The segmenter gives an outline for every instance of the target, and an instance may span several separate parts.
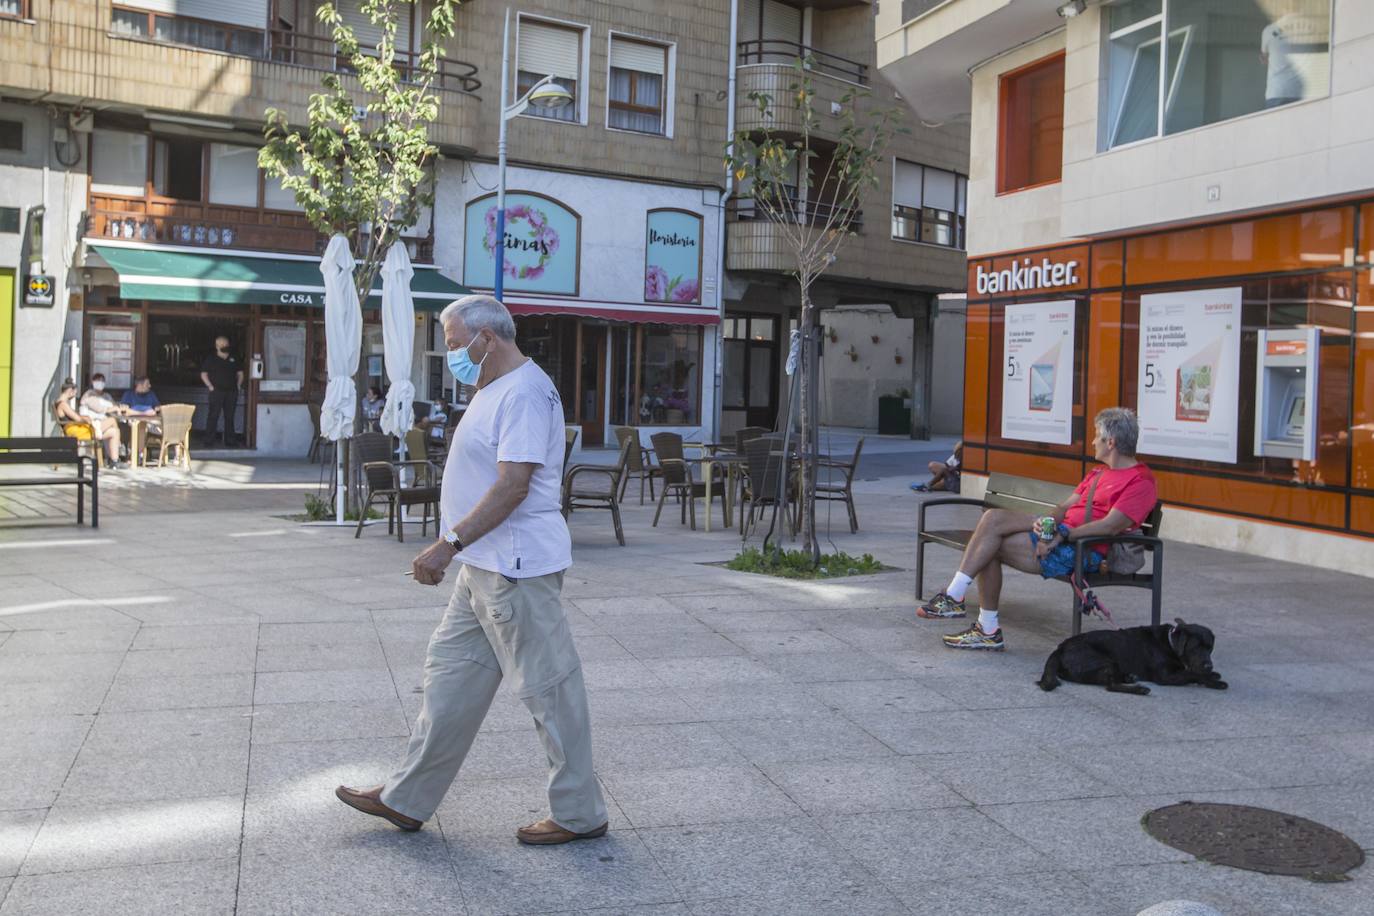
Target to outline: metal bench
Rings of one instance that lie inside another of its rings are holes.
[[[0,487],[76,486],[77,492],[77,524],[85,524],[85,491],[89,487],[91,507],[91,528],[98,528],[98,464],[93,455],[83,453],[80,440],[66,436],[34,438],[0,438],[0,466],[30,465],[41,466],[74,466],[75,476],[0,477]]]
[[[1048,514],[1072,494],[1074,488],[1060,484],[1010,475],[993,473],[990,477],[985,497],[981,500],[957,497],[933,499],[922,502],[918,511],[916,570],[916,596],[918,603],[924,598],[924,555],[927,544],[938,544],[961,551],[966,547],[973,533],[972,529],[927,529],[927,513],[929,509],[944,506],[969,506],[981,509],[1001,508],[1039,516]],[[1096,544],[1136,542],[1143,545],[1149,557],[1147,564],[1140,572],[1130,574],[1090,573],[1083,577],[1088,589],[1117,586],[1143,588],[1151,590],[1152,624],[1159,625],[1161,618],[1163,563],[1163,543],[1158,536],[1162,515],[1162,504],[1157,503],[1141,527],[1140,533],[1075,540],[1075,569],[1083,568],[1083,552]],[[1081,632],[1082,618],[1088,612],[1076,588],[1073,593],[1072,631],[1075,635]]]

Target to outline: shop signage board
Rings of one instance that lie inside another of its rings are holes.
[[[578,296],[580,260],[580,215],[551,197],[525,192],[508,192],[506,196],[505,256],[504,265],[504,290]],[[489,194],[467,203],[465,218],[464,286],[489,289],[494,287],[495,254],[498,242],[496,235],[496,194]]]
[[[1002,414],[1002,436],[1006,438],[1056,444],[1070,444],[1072,439],[1073,373],[1075,358],[1075,336],[1076,304],[1072,299],[1007,305],[1004,326],[1004,352]]]
[[[644,294],[645,302],[669,302],[681,304],[697,304],[701,303],[702,233],[702,216],[689,211],[674,209],[658,209],[647,212]]]
[[[50,275],[33,274],[27,277],[25,289],[24,305],[32,307],[52,307],[54,303],[55,287],[54,277]]]
[[[1226,288],[1147,294],[1141,296],[1140,317],[1137,412],[1140,424],[1138,451],[1146,454],[1235,464],[1237,453],[1242,288]]]

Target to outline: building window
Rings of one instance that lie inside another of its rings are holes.
[[[0,120],[0,151],[7,151],[22,152],[24,147],[23,141],[24,125],[23,121],[5,120]]]
[[[568,90],[573,96],[572,103],[558,108],[540,108],[531,105],[524,111],[525,115],[569,122],[580,122],[582,118],[582,101],[579,89],[579,80],[582,69],[583,32],[579,29],[529,19],[520,18],[517,37],[518,56],[516,98],[520,97],[546,76],[553,76],[560,86]]]
[[[1064,102],[1064,54],[1062,52],[1001,76],[999,90],[999,124],[997,192],[1006,193],[1060,181],[1062,170],[1063,106]]]
[[[610,42],[607,126],[613,128],[660,135],[665,134],[667,89],[668,47],[626,39],[612,35]]]
[[[206,14],[204,18],[191,15],[168,15],[149,9],[134,9],[127,6],[115,6],[112,11],[112,31],[117,35],[152,39],[163,42],[185,45],[243,56],[260,57],[264,55],[264,25],[266,21],[265,4],[260,2],[227,5],[201,0],[178,7]],[[223,16],[223,21],[210,17]]]
[[[811,50],[802,45],[804,34],[804,15],[801,7],[773,0],[741,0],[739,16],[739,64],[791,64]]]
[[[202,201],[202,179],[204,168],[203,143],[193,139],[171,138],[155,138],[152,187],[154,195],[188,201]]]
[[[0,207],[0,233],[18,234],[20,227],[20,218],[21,212],[19,208],[15,207]]]
[[[0,17],[24,19],[28,18],[28,0],[0,0]]]
[[[894,163],[892,238],[962,249],[965,247],[965,223],[967,188],[967,177],[950,171],[920,165],[897,159]]]
[[[209,176],[208,187],[210,203],[255,208],[258,204],[258,172],[257,161],[258,149],[254,147],[216,143],[210,143],[209,148]]]
[[[1105,30],[1101,149],[1106,149],[1149,138],[1166,135],[1329,94],[1331,0],[1297,0],[1283,5],[1240,4],[1223,0],[1134,0],[1109,7],[1103,17]]]
[[[92,192],[97,193],[140,198],[145,195],[148,169],[148,137],[144,134],[97,128],[93,133],[91,159]]]
[[[696,425],[700,423],[702,336],[700,328],[648,325],[643,328],[639,416],[639,425]]]

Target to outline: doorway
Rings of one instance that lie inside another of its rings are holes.
[[[723,413],[735,422],[725,422],[726,428],[757,426],[773,429],[778,413],[779,317],[763,314],[735,314],[726,318],[723,325],[724,347],[722,381]]]
[[[253,447],[254,442],[252,407],[249,397],[249,365],[254,339],[251,319],[160,312],[150,310],[147,317],[148,329],[146,354],[147,372],[154,390],[163,403],[188,403],[196,406],[192,428],[203,437],[208,415],[208,392],[200,377],[203,361],[214,352],[215,338],[223,336],[230,340],[230,353],[243,369],[245,382],[240,390],[234,418],[234,445]]]
[[[577,393],[577,417],[582,431],[581,444],[585,446],[599,446],[605,444],[605,386],[606,372],[607,326],[584,321],[578,324],[578,340],[579,363]]]

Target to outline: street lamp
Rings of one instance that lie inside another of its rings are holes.
[[[498,153],[498,188],[494,290],[494,297],[502,300],[504,284],[504,252],[507,143],[507,122],[523,113],[530,106],[550,110],[559,109],[573,102],[572,93],[554,81],[554,76],[546,76],[535,84],[513,104],[507,105],[509,82],[508,66],[510,9],[505,10],[501,82],[501,118],[499,128]]]

